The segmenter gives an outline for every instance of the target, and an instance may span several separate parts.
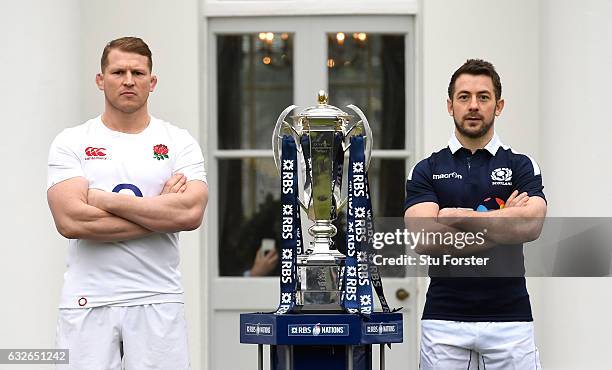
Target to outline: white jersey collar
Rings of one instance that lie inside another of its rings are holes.
[[[499,148],[505,146],[501,141],[495,131],[492,138],[487,145],[485,145],[484,149],[491,153],[494,156]],[[455,154],[459,149],[463,147],[457,138],[454,131],[448,142],[448,146],[452,154]]]

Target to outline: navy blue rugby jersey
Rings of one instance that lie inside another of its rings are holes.
[[[410,171],[406,184],[405,209],[422,202],[435,202],[440,208],[457,207],[476,209],[487,198],[499,198],[504,201],[516,190],[545,199],[540,170],[536,162],[526,155],[515,153],[495,135],[488,144],[474,153],[462,146],[454,134],[451,138],[448,146],[420,162]],[[480,257],[491,257],[486,267],[476,267],[430,266],[429,273],[431,279],[422,318],[457,321],[533,321],[524,275],[523,244],[496,246],[475,256]]]

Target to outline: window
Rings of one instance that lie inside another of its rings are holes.
[[[296,104],[304,107],[314,105],[317,91],[322,88],[328,90],[331,104],[350,112],[346,105],[354,104],[363,110],[373,130],[374,147],[370,170],[370,180],[374,212],[377,217],[399,217],[403,216],[404,183],[413,145],[408,139],[407,132],[411,127],[407,114],[407,94],[411,88],[406,75],[412,54],[407,52],[406,25],[398,23],[400,31],[352,30],[348,27],[341,31],[334,30],[346,22],[333,23],[322,20],[320,25],[312,25],[306,17],[278,24],[288,25],[284,30],[276,25],[275,32],[248,27],[249,32],[234,32],[231,27],[241,29],[240,22],[228,21],[227,30],[215,34],[216,50],[216,130],[214,154],[217,182],[216,217],[216,236],[219,276],[243,276],[251,267],[263,239],[275,239],[278,247],[280,185],[271,150],[271,134],[279,114],[289,105]],[[386,269],[383,275],[404,276],[404,269]],[[340,212],[338,227],[343,228],[344,212]],[[273,276],[278,269],[269,272]]]

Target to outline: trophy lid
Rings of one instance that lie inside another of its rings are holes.
[[[319,90],[317,97],[317,105],[306,108],[293,118],[299,119],[303,118],[310,119],[314,118],[325,119],[349,119],[351,115],[336,107],[328,104],[328,94],[323,90]]]

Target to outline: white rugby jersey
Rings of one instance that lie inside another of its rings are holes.
[[[206,177],[201,149],[196,140],[185,130],[153,117],[145,130],[138,134],[127,134],[111,130],[103,124],[100,116],[75,127],[63,130],[54,140],[50,149],[48,164],[48,187],[70,178],[81,176],[89,180],[89,187],[147,197],[160,195],[165,183],[174,173],[181,172],[190,180],[206,181]],[[135,305],[168,302],[182,302],[183,294],[178,267],[179,262],[178,233],[155,233],[138,239],[116,242],[98,242],[89,240],[69,239],[69,248],[60,308],[85,308],[109,305]]]

